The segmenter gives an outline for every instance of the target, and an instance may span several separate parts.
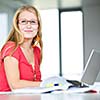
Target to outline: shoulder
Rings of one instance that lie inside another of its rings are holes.
[[[3,57],[6,55],[10,55],[10,53],[14,50],[16,46],[15,42],[11,41],[8,41],[3,47],[1,51],[2,58]]]
[[[9,41],[3,46],[2,51],[4,50],[8,50],[8,49],[16,47],[15,46],[15,42],[11,41]]]

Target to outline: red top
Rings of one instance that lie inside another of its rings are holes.
[[[35,62],[34,69],[33,69],[31,64],[29,64],[22,51],[20,47],[19,45],[17,48],[12,55],[12,56],[18,60],[19,64],[18,68],[19,66],[20,78],[20,79],[24,80],[33,81],[40,81],[41,79],[40,64],[40,49],[37,47],[33,47],[34,49],[34,58]],[[6,74],[5,76],[4,63],[3,61],[4,57],[5,57],[10,55],[13,48],[14,48],[15,44],[15,43],[10,41],[10,42],[7,43],[3,48],[1,52],[1,56],[2,62],[0,68],[0,91],[11,91],[11,90],[7,81]],[[10,69],[10,66],[9,67]]]

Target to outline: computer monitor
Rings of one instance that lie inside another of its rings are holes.
[[[93,49],[92,50],[89,57],[87,62],[85,66],[85,68],[82,75],[81,80],[81,82],[85,83],[89,85],[93,85],[99,73],[100,69],[100,52]]]

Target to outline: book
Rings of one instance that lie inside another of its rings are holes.
[[[75,86],[71,83],[67,81],[66,80],[65,78],[58,76],[52,76],[54,77],[50,77],[46,79],[41,82],[40,87],[33,87],[35,88],[30,87],[18,89],[12,90],[12,93],[20,93],[18,94],[25,93],[23,94],[28,93],[30,94],[31,93],[37,94],[46,93],[59,93],[63,92],[70,93],[75,93],[86,92],[92,90],[92,87],[79,87]]]

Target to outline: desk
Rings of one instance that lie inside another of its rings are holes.
[[[76,93],[69,94],[65,93],[60,93],[58,94],[0,94],[0,100],[100,100],[100,94],[93,93],[89,94],[91,93],[86,93],[82,94]]]
[[[31,94],[33,93],[27,94],[19,94],[17,93],[15,94],[11,92],[12,93],[6,93],[5,91],[4,95],[1,91],[2,94],[0,94],[0,100],[100,100],[100,93],[68,93],[64,92],[60,93],[54,93],[40,94]],[[94,85],[94,89],[99,90],[100,90],[100,83],[95,83]]]

